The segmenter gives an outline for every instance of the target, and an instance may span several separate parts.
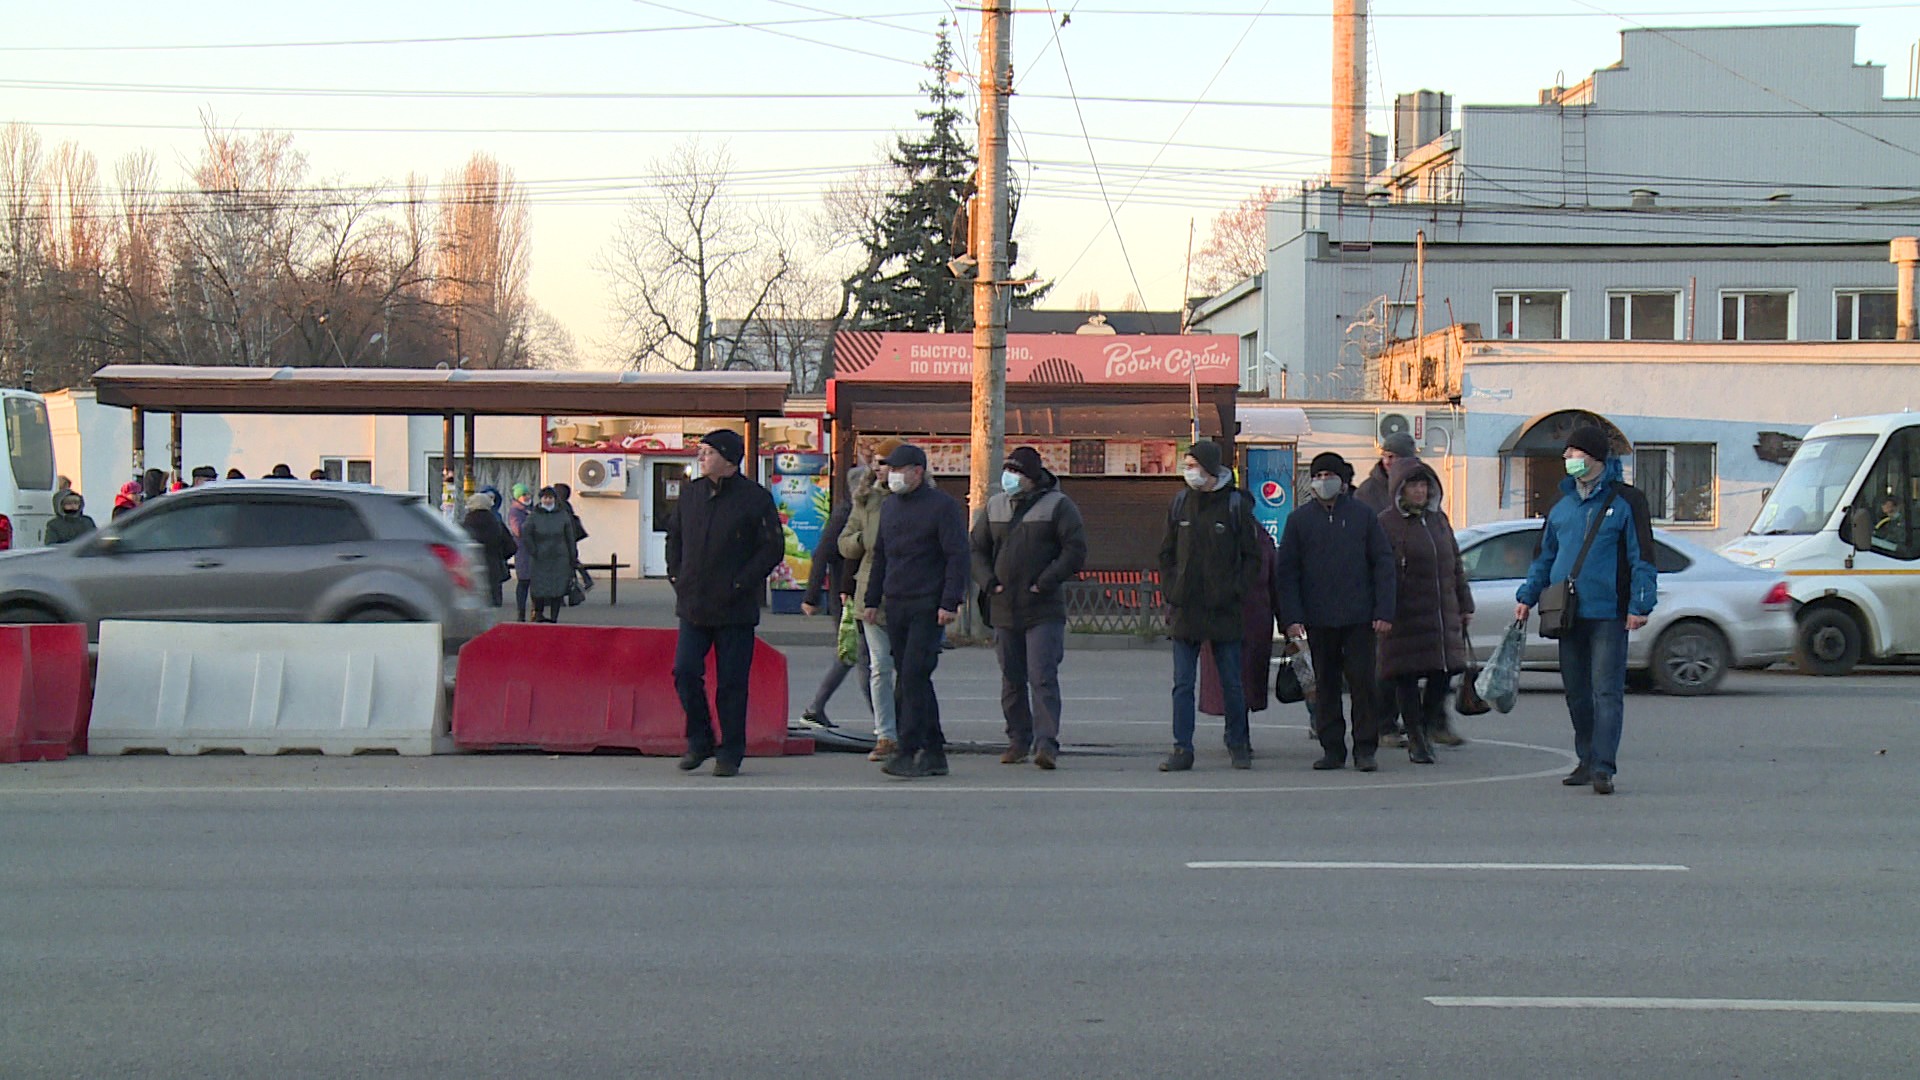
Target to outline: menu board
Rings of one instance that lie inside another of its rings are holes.
[[[1045,468],[1057,476],[1079,477],[1158,475],[1177,475],[1180,444],[1172,440],[1024,439],[1009,439],[1009,447],[1032,447],[1039,455]],[[969,476],[972,442],[962,437],[917,437],[909,441],[927,454],[930,473],[937,476]],[[858,445],[869,454],[882,438],[878,436],[861,436]]]

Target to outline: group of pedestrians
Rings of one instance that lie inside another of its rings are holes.
[[[542,486],[537,493],[524,483],[515,483],[510,490],[510,501],[500,508],[489,491],[477,493],[467,500],[463,527],[486,554],[491,604],[503,607],[505,582],[514,579],[517,622],[556,623],[571,591],[577,588],[582,570],[578,544],[589,535],[570,503],[571,488],[564,484]]]
[[[1410,438],[1394,437],[1359,489],[1351,465],[1338,454],[1320,453],[1309,464],[1309,496],[1286,520],[1277,544],[1255,520],[1252,501],[1216,442],[1196,441],[1181,461],[1184,486],[1170,501],[1158,558],[1173,654],[1172,749],[1158,765],[1163,772],[1191,770],[1202,661],[1213,668],[1231,767],[1252,768],[1248,686],[1263,700],[1273,629],[1309,655],[1318,678],[1310,704],[1318,770],[1377,771],[1383,736],[1401,735],[1411,764],[1433,765],[1435,744],[1460,745],[1446,715],[1454,679],[1474,666],[1468,627],[1475,607],[1439,473],[1420,458]],[[876,731],[873,758],[889,776],[945,776],[949,769],[934,680],[946,628],[970,598],[993,633],[1007,740],[1001,763],[1058,768],[1063,705],[1059,676],[1066,636],[1064,588],[1087,562],[1083,515],[1033,448],[1017,446],[1006,455],[1000,486],[968,528],[961,503],[932,483],[922,449],[892,438],[849,472],[851,499],[831,515],[803,606],[808,615],[843,604],[858,612],[863,634],[855,657],[837,657],[803,716],[824,723],[827,703],[850,672],[861,670]],[[1542,548],[1515,600],[1522,622],[1547,586],[1579,571],[1577,625],[1559,641],[1579,765],[1565,780],[1611,793],[1621,725],[1626,633],[1644,623],[1657,598],[1646,498],[1627,484],[1603,432],[1583,427],[1569,439],[1564,497],[1549,517]],[[669,563],[682,630],[675,675],[688,722],[687,770],[716,757],[716,776],[737,774],[744,741],[745,696],[760,582],[780,559],[780,527],[767,491],[738,473],[737,434],[722,431],[703,439],[699,472],[669,529]],[[721,730],[716,743],[702,679],[707,653],[715,655]]]

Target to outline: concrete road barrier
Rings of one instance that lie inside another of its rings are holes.
[[[64,760],[68,755],[86,753],[86,728],[91,696],[87,633],[84,624],[45,624],[0,626],[0,763]]]

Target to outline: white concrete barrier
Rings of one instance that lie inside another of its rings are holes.
[[[186,754],[233,749],[251,754],[318,751],[330,755],[386,750],[414,756],[434,753],[436,736],[445,737],[440,627],[436,624],[259,624],[109,621],[102,624],[88,752],[109,755],[144,749]]]

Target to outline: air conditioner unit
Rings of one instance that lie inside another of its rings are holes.
[[[575,491],[583,495],[624,497],[628,489],[628,472],[626,459],[621,457],[604,458],[598,457],[588,457],[580,460],[575,468]]]
[[[1446,428],[1429,425],[1425,433],[1426,437],[1421,442],[1422,456],[1426,458],[1444,458],[1450,454],[1451,434]]]
[[[1397,434],[1404,434],[1413,438],[1417,445],[1425,434],[1424,417],[1416,414],[1382,410],[1376,416],[1376,444],[1383,445],[1388,438]]]

